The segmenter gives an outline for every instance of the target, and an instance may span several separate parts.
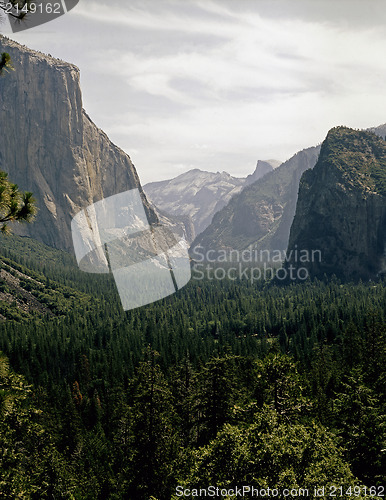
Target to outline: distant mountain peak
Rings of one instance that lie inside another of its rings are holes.
[[[243,187],[245,179],[233,177],[228,173],[224,171],[211,172],[198,169],[192,169],[172,179],[157,182],[149,183],[144,186],[144,190],[153,203],[165,213],[169,214],[178,219],[191,221],[195,231],[188,230],[192,239],[209,225],[214,214],[226,204],[234,194],[240,192]]]
[[[273,170],[281,165],[281,162],[277,160],[258,160],[256,166],[255,171],[251,174],[246,177],[245,185],[249,185],[255,182],[261,178],[266,174],[273,171]]]
[[[211,223],[213,216],[227,204],[231,198],[239,193],[247,186],[255,182],[278,166],[280,162],[275,160],[258,161],[254,173],[246,178],[235,177],[223,170],[215,172],[205,171],[196,168],[183,173],[172,179],[145,184],[144,190],[157,207],[176,218],[187,219],[192,221],[194,228],[194,236],[200,234]]]

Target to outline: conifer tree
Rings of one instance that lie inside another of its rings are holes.
[[[4,233],[10,232],[9,223],[18,222],[32,222],[37,212],[35,201],[31,192],[21,192],[16,184],[14,184],[8,180],[8,174],[0,170],[0,231]]]

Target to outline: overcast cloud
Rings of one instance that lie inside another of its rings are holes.
[[[77,64],[80,68],[84,106],[90,116],[133,160],[143,183],[173,177],[191,168],[215,171],[225,170],[236,176],[244,176],[252,172],[258,159],[287,159],[299,150],[322,142],[329,128],[344,124],[358,129],[386,123],[386,32],[386,17],[383,0],[352,1],[252,0],[162,0],[119,2],[80,0],[79,5],[68,14],[46,25],[9,36],[23,44]]]

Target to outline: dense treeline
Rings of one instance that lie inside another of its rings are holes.
[[[69,256],[32,242],[13,238],[2,248],[5,265],[11,265],[45,285],[45,293],[52,298],[46,304],[53,314],[35,314],[0,323],[0,350],[7,356],[0,359],[1,497],[7,498],[113,498],[170,500],[177,497],[176,485],[192,488],[213,485],[225,488],[248,484],[261,488],[308,488],[312,498],[315,487],[332,484],[345,487],[343,498],[366,498],[366,487],[376,486],[371,496],[382,498],[380,486],[386,482],[386,289],[383,283],[342,284],[338,280],[309,282],[280,287],[263,282],[193,280],[175,295],[134,311],[123,312],[112,280],[105,276],[92,276],[79,272]],[[43,294],[41,288],[30,292]]]

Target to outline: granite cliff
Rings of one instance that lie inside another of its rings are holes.
[[[256,167],[254,172],[246,177],[244,184],[244,187],[248,186],[252,184],[261,178],[266,174],[273,171],[276,168],[280,166],[282,162],[275,160],[268,160],[264,161],[262,160],[258,160]]]
[[[101,199],[135,187],[140,190],[148,219],[152,224],[158,220],[155,210],[151,207],[142,190],[136,170],[128,155],[110,141],[106,134],[94,124],[83,109],[81,91],[79,83],[79,69],[73,65],[34,51],[0,35],[0,52],[9,52],[15,71],[10,72],[0,79],[0,169],[9,173],[9,178],[23,190],[33,191],[39,210],[37,220],[31,225],[21,225],[14,228],[16,234],[30,236],[56,248],[73,251],[70,225],[72,217],[82,209]]]
[[[307,268],[311,276],[335,275],[347,279],[365,279],[374,278],[386,270],[385,254],[386,248],[386,141],[371,132],[354,130],[344,127],[336,127],[330,131],[322,145],[318,161],[313,170],[306,171],[301,179],[295,217],[291,229],[288,250],[288,265]],[[385,126],[372,129],[382,137]],[[313,250],[321,252],[321,257],[311,258]]]

